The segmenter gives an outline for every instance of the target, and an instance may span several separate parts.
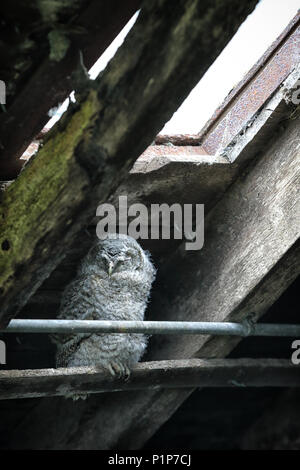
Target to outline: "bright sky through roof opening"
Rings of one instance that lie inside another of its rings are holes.
[[[118,36],[114,39],[110,45],[91,68],[89,71],[90,78],[95,79],[99,74],[106,66],[115,54],[117,50],[123,42],[126,36],[134,24],[138,16],[138,11],[129,21],[121,31]],[[59,120],[63,113],[67,110],[69,102],[69,98],[67,98],[60,107],[56,110],[51,111],[51,115],[53,116],[48,122],[45,127],[49,129]],[[71,100],[74,100],[74,92],[70,94]]]
[[[281,33],[300,8],[300,0],[260,0],[252,14],[248,17],[228,44],[178,110],[160,132],[166,134],[193,134],[198,133],[232,88],[236,85],[263,54],[272,43]],[[104,69],[119,47],[136,20],[138,13],[136,13],[89,71],[91,79],[95,79],[100,72]],[[52,119],[47,123],[46,128],[51,127],[68,107],[68,98]]]
[[[231,40],[178,110],[162,130],[162,134],[194,134],[198,133],[217,108],[223,101],[231,89],[235,87],[252,66],[256,63],[271,44],[278,37],[300,8],[300,0],[261,0],[253,12],[245,21]]]

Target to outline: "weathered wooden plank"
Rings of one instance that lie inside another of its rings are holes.
[[[298,369],[288,359],[190,359],[188,360],[163,361],[140,363],[134,368],[130,377],[127,381],[112,378],[110,374],[95,367],[68,368],[64,369],[19,370],[0,371],[0,399],[12,399],[57,396],[61,396],[72,392],[95,393],[140,390],[156,390],[173,388],[202,387],[285,387],[289,386],[300,387],[300,375]]]
[[[124,177],[133,161],[141,154],[184,99],[232,35],[246,15],[252,10],[256,2],[241,3],[237,0],[229,0],[225,5],[216,0],[199,0],[179,1],[172,5],[166,0],[145,2],[137,21],[113,60],[76,107],[69,110],[61,124],[55,127],[35,158],[31,160],[19,177],[2,195],[1,216],[3,220],[0,236],[2,253],[0,266],[1,322],[3,326],[15,315],[63,257],[78,231],[90,220],[98,204],[106,199]]]

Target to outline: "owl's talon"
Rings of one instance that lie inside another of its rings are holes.
[[[122,374],[120,378],[124,379],[126,381],[128,380],[130,375],[130,371],[127,365],[120,362],[120,364],[119,362],[121,368]]]
[[[115,377],[116,375],[116,373],[111,364],[109,363],[107,367],[107,368],[112,376]]]
[[[124,364],[118,361],[114,361],[110,363],[109,362],[108,368],[113,376],[114,377],[117,375],[119,379],[123,379],[128,380],[130,375],[130,371],[128,367]]]
[[[124,378],[126,374],[126,369],[124,365],[120,362],[119,364],[120,366],[121,371],[120,378]]]
[[[124,378],[126,382],[130,379],[131,372],[127,365],[124,366],[125,370]]]
[[[74,402],[80,400],[86,400],[88,398],[89,394],[88,393],[74,392],[76,393],[70,392],[68,393],[67,393],[63,396],[67,399],[72,399]]]
[[[79,393],[75,395],[74,395],[73,399],[74,401],[81,400],[86,400],[88,398],[88,394],[86,393]]]
[[[126,369],[124,365],[122,365],[124,364],[120,362],[119,364],[120,366],[121,371],[120,375],[120,379],[123,379],[126,375]]]
[[[110,363],[111,366],[114,371],[114,377],[117,373],[119,379],[120,378],[122,377],[122,368],[121,363],[117,362],[118,361],[114,361]]]

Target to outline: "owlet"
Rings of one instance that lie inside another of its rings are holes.
[[[63,294],[58,319],[115,320],[143,320],[145,310],[156,271],[148,255],[132,237],[119,234],[111,234],[104,240],[98,240],[81,262],[76,278],[67,286]],[[94,365],[98,365],[110,371],[112,375],[123,377],[128,376],[131,368],[141,357],[145,350],[147,342],[145,335],[141,334],[133,334],[97,333],[85,334],[60,334],[52,335],[51,339],[57,344],[56,367],[70,367]],[[81,395],[70,395],[75,399]]]

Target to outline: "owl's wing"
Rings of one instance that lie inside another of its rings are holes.
[[[79,277],[68,285],[63,293],[60,306],[60,310],[57,319],[72,319],[76,320],[97,319],[94,303],[90,295],[92,286],[88,278],[81,278]],[[64,344],[70,342],[75,345],[75,343],[79,343],[82,339],[90,336],[90,334],[80,334],[51,334],[51,340],[57,344]],[[99,306],[97,306],[98,316],[99,319]]]
[[[87,278],[77,278],[67,286],[62,296],[60,307],[60,311],[57,318],[66,319],[93,319],[94,309],[94,301],[91,297],[91,293],[93,288],[89,279]]]

